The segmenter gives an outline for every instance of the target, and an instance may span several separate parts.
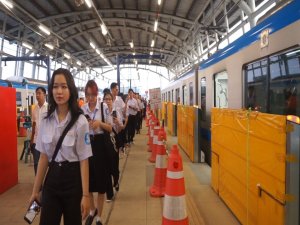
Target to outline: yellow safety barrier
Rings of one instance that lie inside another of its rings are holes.
[[[194,111],[194,107],[190,106],[178,105],[177,108],[177,125],[178,143],[192,161],[194,161],[194,132],[195,120]]]
[[[175,134],[174,119],[174,110],[173,103],[169,102],[167,104],[167,128],[169,129],[167,129],[170,134],[174,136]]]
[[[165,121],[166,123],[167,115],[167,102],[162,102],[161,113],[161,119]]]
[[[212,111],[211,129],[212,133],[212,187],[226,203],[242,224],[247,224],[251,225],[264,224],[280,225],[284,224],[284,217],[286,170],[286,117],[284,116],[267,114],[242,110],[222,109],[213,108]]]

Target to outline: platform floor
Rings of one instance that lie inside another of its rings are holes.
[[[114,201],[109,203],[105,203],[104,209],[102,217],[106,224],[111,225],[161,225],[163,202],[163,198],[152,198],[149,194],[149,187],[153,184],[154,169],[155,165],[147,161],[150,155],[147,151],[147,138],[146,131],[144,128],[141,133],[135,137],[135,142],[131,147],[127,155],[120,159],[120,168],[121,172],[120,191],[117,193]],[[201,163],[197,164],[191,163],[183,151],[181,151],[184,165],[184,175],[185,179],[187,208],[190,225],[238,225],[240,224],[231,212],[210,186],[210,168],[207,164]],[[0,225],[22,225],[26,224],[23,218],[32,189],[34,177],[33,167],[32,163],[25,164],[24,161],[19,161],[19,183],[15,186],[0,196]],[[167,146],[170,147],[177,142],[177,138],[168,136]],[[20,156],[23,145],[24,138],[18,138],[18,155]],[[38,218],[34,221],[33,225],[38,225]]]

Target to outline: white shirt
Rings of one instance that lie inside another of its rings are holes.
[[[138,103],[136,99],[132,98],[131,100],[130,98],[127,102],[127,115],[135,115],[137,114],[137,110],[139,109]],[[138,109],[136,110],[132,109],[131,107],[136,108],[134,109]]]
[[[37,138],[40,124],[42,118],[43,118],[47,115],[48,107],[48,103],[45,101],[43,105],[40,107],[37,103],[35,106],[32,112],[32,122],[35,122],[36,124],[35,129],[35,133],[33,141],[33,143],[36,143]]]
[[[120,128],[120,125],[113,122],[113,115],[112,115],[114,110],[116,111],[118,122],[119,120],[120,124],[123,124],[121,118],[122,118],[118,111],[117,110],[113,108],[111,113],[110,111],[109,114],[107,118],[107,123],[111,125],[116,133],[118,133]]]
[[[125,104],[123,100],[120,96],[116,96],[116,98],[113,102],[113,108],[120,114],[121,118],[120,122],[122,122],[123,119],[124,121],[124,117],[123,115],[125,108]]]
[[[97,101],[94,111],[91,111],[87,103],[82,106],[82,109],[84,113],[84,115],[89,115],[89,117],[93,120],[95,120],[102,121],[102,117],[100,105],[102,103],[98,102]],[[89,130],[90,135],[101,134],[105,133],[104,132],[104,130],[100,127],[94,130],[92,129]],[[109,111],[107,106],[104,102],[103,104],[104,120],[107,124],[107,118],[109,114]]]
[[[69,162],[81,161],[88,158],[88,157],[92,156],[92,153],[89,136],[89,128],[87,120],[84,115],[80,115],[78,119],[66,135],[64,139],[61,147],[55,159],[56,162],[70,161]],[[51,161],[54,153],[57,142],[61,135],[63,131],[71,119],[71,115],[69,111],[67,115],[63,121],[59,122],[58,116],[55,110],[50,117],[46,119],[42,119],[40,126],[40,131],[38,135],[36,145],[36,149],[42,153],[46,154],[48,156],[48,160]]]

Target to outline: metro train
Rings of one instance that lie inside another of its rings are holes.
[[[220,108],[249,109],[256,110],[261,112],[284,115],[293,115],[300,116],[300,1],[291,1],[290,3],[274,12],[266,19],[261,22],[241,37],[224,48],[218,51],[206,60],[200,63],[199,67],[188,72],[180,78],[172,82],[166,87],[162,89],[162,100],[166,102],[170,102],[192,106],[196,105],[200,107],[202,112],[201,121],[198,122],[201,128],[200,143],[200,148],[205,154],[205,160],[210,166],[211,158],[211,135],[210,131],[211,115],[211,108],[216,107]]]
[[[16,89],[16,106],[26,108],[28,103],[29,106],[37,103],[35,95],[35,91],[37,87],[41,86],[45,88],[47,90],[48,85],[46,81],[42,81],[28,78],[16,77],[12,77],[5,80],[0,80],[0,86],[11,87]]]

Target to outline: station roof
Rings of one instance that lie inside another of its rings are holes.
[[[126,0],[4,0],[0,0],[0,28],[6,39],[21,44],[25,42],[32,45],[36,54],[51,54],[58,62],[63,60],[75,65],[78,60],[82,63],[81,67],[100,67],[112,64],[116,65],[116,55],[146,54],[161,55],[162,59],[152,59],[152,64],[164,66],[176,74],[188,64],[192,65],[199,62],[201,51],[215,42],[219,43],[230,28],[247,17],[252,18],[251,4],[259,5],[264,0]],[[50,30],[50,34],[46,34],[39,28],[40,24]],[[139,64],[149,64],[148,59],[139,59]],[[55,48],[51,51],[45,44],[52,44]],[[265,5],[267,7],[277,0],[270,0]],[[11,2],[12,8],[7,5],[5,8],[3,2]],[[156,20],[158,22],[156,32],[154,29]],[[132,59],[128,59],[126,63],[134,63]],[[29,50],[28,55],[33,52]],[[103,31],[107,30],[107,35]],[[70,55],[70,59],[65,58]],[[87,3],[91,4],[90,8]]]

